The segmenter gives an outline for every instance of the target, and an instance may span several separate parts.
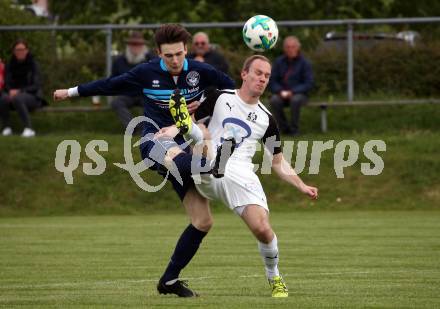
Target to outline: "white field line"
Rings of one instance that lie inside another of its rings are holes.
[[[130,280],[121,279],[121,280],[80,282],[63,282],[59,283],[37,284],[13,285],[0,285],[0,290],[21,289],[33,289],[48,288],[71,287],[94,286],[117,285],[135,283],[157,282],[158,278],[154,279]],[[296,273],[292,275],[287,274],[283,274],[283,277],[296,276],[309,276],[354,275],[361,275],[385,273],[408,273],[408,271],[360,271],[355,272],[323,272],[301,273]],[[227,279],[230,277],[206,276],[201,277],[192,277],[180,278],[183,280],[212,280]],[[262,274],[252,274],[250,275],[245,275],[237,276],[240,278],[253,278],[266,277]],[[417,272],[427,272],[432,273],[432,271],[414,271]]]

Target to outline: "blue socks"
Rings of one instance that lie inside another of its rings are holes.
[[[189,175],[197,174],[209,172],[211,170],[210,163],[205,157],[191,154],[183,152],[177,155],[173,160],[179,172],[182,176]]]
[[[176,245],[174,252],[168,265],[160,281],[165,283],[174,280],[178,278],[181,271],[191,260],[196,253],[199,247],[202,240],[207,234],[207,232],[204,232],[197,229],[190,223],[187,228],[183,231]]]

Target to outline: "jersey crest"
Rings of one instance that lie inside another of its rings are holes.
[[[199,82],[200,78],[200,74],[196,71],[192,71],[187,74],[186,79],[187,84],[193,87],[197,86]]]
[[[257,114],[254,112],[250,112],[247,117],[247,120],[252,122],[255,123],[257,119]]]

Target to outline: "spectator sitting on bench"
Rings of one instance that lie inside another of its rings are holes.
[[[10,110],[15,109],[18,113],[24,125],[24,129],[22,133],[22,137],[31,137],[35,136],[35,132],[32,127],[29,112],[48,104],[43,97],[41,84],[42,84],[40,71],[37,63],[34,59],[29,50],[27,42],[19,38],[12,46],[12,57],[6,66],[5,77],[5,86],[0,95],[0,115],[2,122],[2,135],[7,136],[12,134],[9,117],[10,115]]]
[[[130,70],[140,63],[147,62],[155,57],[154,53],[149,52],[145,41],[141,32],[137,31],[133,31],[130,36],[126,41],[126,49],[124,54],[117,57],[114,61],[112,67],[112,76],[120,75]],[[129,110],[131,108],[135,106],[142,106],[143,102],[143,96],[137,96],[133,97],[127,96],[118,96],[112,99],[111,105],[112,109],[116,112],[125,129],[133,117]]]
[[[226,74],[229,74],[229,64],[223,55],[220,53],[210,44],[209,37],[205,32],[198,32],[193,36],[192,47],[192,52],[188,56],[189,59],[193,59],[197,61],[204,62],[211,65],[218,70],[222,71]]]
[[[269,85],[270,89],[273,94],[270,100],[270,105],[274,116],[278,124],[280,131],[285,134],[299,135],[299,124],[300,110],[301,106],[307,103],[308,99],[308,93],[312,88],[314,83],[311,65],[303,56],[300,52],[301,45],[299,39],[293,36],[289,36],[284,39],[283,46],[284,54],[277,58],[273,64],[271,77]],[[288,105],[291,109],[291,126],[288,125],[283,109]]]

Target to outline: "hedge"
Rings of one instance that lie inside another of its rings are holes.
[[[383,94],[387,96],[417,97],[431,97],[440,95],[440,42],[422,44],[416,47],[387,45],[366,49],[357,49],[354,53],[354,79],[355,91],[358,95]],[[347,85],[347,65],[346,54],[334,51],[316,52],[309,55],[314,67],[316,79],[316,86],[315,93],[322,96],[345,93]]]
[[[423,41],[415,47],[396,45],[379,45],[365,49],[355,49],[354,54],[354,78],[355,92],[357,96],[429,97],[435,97],[440,95],[440,42],[430,42],[423,45]],[[34,32],[0,32],[0,58],[9,59],[11,45],[19,36],[29,41],[31,50],[41,65],[43,74],[45,95],[49,97],[53,90],[60,87],[65,87],[105,76],[105,56],[104,35],[99,32]],[[334,50],[316,50],[303,52],[311,60],[315,74],[316,86],[311,96],[317,98],[326,98],[330,96],[345,96],[347,85],[347,65],[345,52]],[[11,8],[7,2],[0,1],[0,24],[43,24],[48,21],[33,16],[27,12]],[[253,53],[242,45],[235,48],[225,45],[222,51],[230,62],[231,74],[236,81],[240,81],[240,71],[244,59]],[[276,58],[275,50],[266,54],[272,59]]]

